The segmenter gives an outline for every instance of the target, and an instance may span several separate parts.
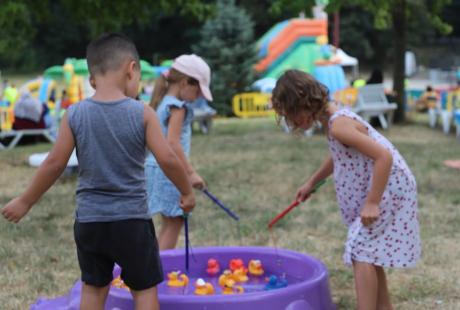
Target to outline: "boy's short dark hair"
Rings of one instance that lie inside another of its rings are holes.
[[[108,70],[117,70],[127,59],[136,61],[139,66],[139,56],[136,48],[133,42],[127,37],[118,33],[106,33],[90,42],[86,50],[86,56],[89,70],[91,75],[105,74]]]

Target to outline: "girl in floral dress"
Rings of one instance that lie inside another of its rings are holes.
[[[348,235],[345,245],[344,260],[345,264],[353,267],[358,306],[361,310],[384,309],[392,309],[384,268],[391,267],[414,267],[421,254],[417,210],[417,192],[415,179],[402,156],[390,142],[359,116],[347,109],[340,109],[330,102],[326,88],[307,73],[296,70],[289,70],[280,77],[273,92],[272,103],[278,115],[284,117],[289,125],[295,129],[307,130],[316,122],[320,122],[326,129],[330,155],[321,166],[297,191],[297,201],[303,201],[308,198],[315,184],[333,174],[337,198],[343,221],[348,227]]]

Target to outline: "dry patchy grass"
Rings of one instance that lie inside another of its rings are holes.
[[[341,223],[332,182],[328,182],[311,200],[295,210],[277,225],[272,237],[265,228],[270,218],[290,203],[297,188],[316,168],[327,154],[326,141],[321,133],[309,138],[285,135],[270,119],[241,120],[237,119],[218,120],[209,136],[195,134],[191,161],[208,182],[210,191],[239,214],[242,221],[237,225],[203,196],[198,194],[198,206],[191,220],[191,239],[193,246],[230,245],[275,245],[310,254],[322,260],[328,267],[330,274],[330,284],[334,300],[340,309],[353,309],[355,305],[352,271],[344,266],[341,260],[346,229]],[[458,184],[460,172],[444,167],[441,161],[460,157],[460,144],[451,136],[446,136],[419,123],[394,127],[386,134],[403,154],[418,180],[421,229],[423,244],[423,259],[414,270],[389,270],[389,283],[396,309],[460,309],[460,246],[458,242],[460,235],[460,195]],[[25,309],[39,296],[55,296],[65,294],[79,275],[72,235],[72,229],[76,178],[70,177],[60,179],[19,226],[0,221],[0,276],[3,281],[0,293],[1,309]],[[47,150],[50,145],[21,146],[13,151],[0,151],[0,204],[3,204],[23,190],[35,169],[26,166],[27,156],[34,152]]]

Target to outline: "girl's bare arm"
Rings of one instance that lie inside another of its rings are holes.
[[[379,204],[388,181],[391,170],[393,160],[391,152],[368,136],[367,131],[362,124],[359,123],[352,119],[345,117],[338,117],[332,124],[330,130],[330,134],[336,139],[343,144],[352,147],[364,155],[370,158],[374,161],[373,174],[370,191],[367,197],[367,203]]]

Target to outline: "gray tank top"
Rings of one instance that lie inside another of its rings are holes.
[[[71,106],[68,110],[68,120],[75,140],[79,169],[79,182],[76,193],[77,206],[76,213],[76,219],[80,222],[99,222],[116,221],[128,219],[149,219],[144,171],[145,151],[144,105],[133,99],[127,98],[119,101],[109,102],[98,102],[91,99],[87,99]]]

